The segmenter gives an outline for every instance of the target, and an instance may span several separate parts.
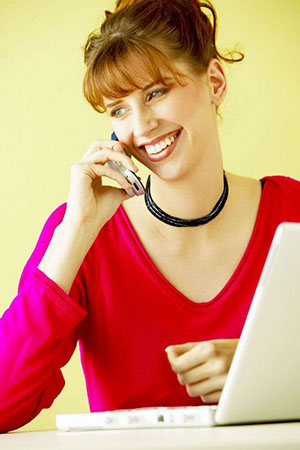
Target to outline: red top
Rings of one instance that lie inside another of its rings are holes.
[[[20,281],[18,294],[0,321],[0,431],[5,432],[19,427],[30,421],[44,408],[49,407],[65,385],[60,368],[68,362],[79,338],[83,366],[91,411],[97,411],[152,406],[200,405],[202,399],[189,397],[184,386],[180,385],[168,362],[164,348],[170,345],[221,338],[239,338],[276,228],[283,221],[300,222],[300,182],[287,177],[275,176],[263,178],[264,187],[253,232],[244,255],[230,279],[220,293],[209,302],[195,303],[180,292],[161,274],[146,252],[121,206],[100,232],[85,258],[68,295],[41,271],[37,267],[44,254],[56,227],[62,221],[67,204],[61,205],[51,214],[44,227],[35,248],[24,269]]]

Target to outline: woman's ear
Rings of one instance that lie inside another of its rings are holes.
[[[227,90],[227,83],[225,75],[223,68],[221,64],[217,59],[214,58],[210,60],[206,73],[207,77],[207,81],[210,87],[211,93],[211,102],[216,106],[220,105],[223,101],[225,97]]]

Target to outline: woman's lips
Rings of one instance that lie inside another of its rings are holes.
[[[179,130],[175,139],[169,146],[162,150],[158,153],[152,154],[148,154],[144,149],[142,150],[144,153],[147,159],[152,162],[158,162],[166,158],[172,153],[175,148],[180,137],[181,133],[182,130]]]

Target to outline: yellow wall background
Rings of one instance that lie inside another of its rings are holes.
[[[87,36],[104,19],[104,9],[113,9],[114,1],[108,0],[0,0],[0,166],[1,228],[0,238],[1,258],[0,316],[16,295],[18,281],[23,267],[32,251],[43,224],[53,209],[67,200],[70,166],[79,159],[93,140],[108,138],[111,127],[107,118],[96,113],[82,97],[82,83],[84,68],[81,48]],[[284,174],[300,179],[300,145],[298,112],[299,96],[300,1],[296,0],[281,1],[277,0],[213,0],[219,17],[218,45],[220,49],[233,48],[237,43],[246,56],[244,62],[225,67],[228,78],[229,90],[221,111],[224,119],[219,128],[226,170],[257,178],[269,174]],[[55,429],[55,413],[88,412],[84,381],[77,350],[71,361],[63,370],[67,385],[49,410],[45,410],[22,430]]]

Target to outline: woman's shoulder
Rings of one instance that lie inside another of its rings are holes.
[[[290,205],[294,208],[300,210],[300,181],[294,178],[288,176],[280,175],[274,175],[272,176],[265,176],[260,180],[263,185],[266,192],[268,192],[270,198],[275,198],[279,201],[282,201],[286,203],[286,205]]]
[[[284,192],[295,193],[295,195],[300,195],[300,181],[294,178],[288,177],[290,176],[278,175],[273,175],[269,176],[265,176],[259,180],[265,185],[269,185],[271,189],[277,190],[281,190]]]
[[[268,200],[268,203],[274,203],[277,209],[284,211],[285,220],[290,221],[300,221],[300,181],[296,179],[287,176],[279,175],[274,176],[266,176],[261,179],[261,181],[264,185],[265,195]]]

